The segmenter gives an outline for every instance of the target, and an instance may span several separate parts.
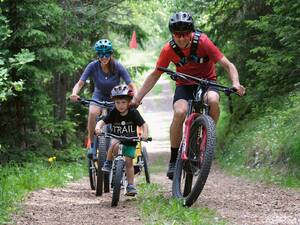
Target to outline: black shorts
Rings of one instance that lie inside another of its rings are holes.
[[[173,99],[173,104],[177,101],[181,99],[183,99],[187,101],[194,99],[195,93],[197,90],[198,85],[189,85],[185,86],[183,85],[181,86],[176,86],[175,93]],[[214,91],[218,93],[219,95],[219,90],[217,88],[211,87],[207,90],[212,91]]]

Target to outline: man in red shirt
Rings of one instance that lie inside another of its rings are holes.
[[[144,96],[151,90],[158,80],[163,72],[157,69],[159,67],[168,67],[171,61],[176,65],[176,71],[188,74],[193,76],[210,80],[216,81],[216,73],[215,64],[218,63],[226,70],[232,83],[232,87],[236,89],[238,94],[241,96],[245,94],[245,88],[239,83],[239,76],[236,68],[222,53],[205,34],[199,32],[195,32],[193,20],[190,14],[185,12],[178,12],[171,17],[169,23],[169,28],[172,34],[173,39],[164,45],[156,64],[156,68],[146,79],[141,88],[132,101],[132,105],[139,105]],[[183,125],[188,108],[188,100],[193,99],[193,94],[196,90],[197,86],[191,82],[176,80],[176,88],[173,101],[173,118],[170,129],[171,154],[167,176],[172,180],[178,151],[182,136]],[[206,96],[206,100],[209,105],[210,110],[209,114],[217,124],[219,116],[219,94],[217,90],[209,89]]]

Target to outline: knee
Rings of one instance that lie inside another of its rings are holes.
[[[90,107],[89,110],[89,117],[91,118],[95,118],[100,114],[100,110],[99,109],[94,107]]]
[[[174,119],[180,120],[184,120],[187,112],[188,111],[184,108],[176,108],[178,109],[174,109]]]
[[[98,114],[96,110],[90,110],[89,112],[89,116],[92,117],[98,116],[96,115]]]
[[[218,107],[219,105],[219,95],[215,92],[211,92],[208,96],[208,104],[212,107]]]

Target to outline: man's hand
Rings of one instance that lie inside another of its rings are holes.
[[[76,94],[72,94],[70,97],[70,100],[73,102],[79,101],[77,100],[81,97]]]
[[[131,107],[137,108],[141,103],[138,99],[134,96],[131,101],[130,104]]]
[[[234,84],[231,86],[237,90],[236,94],[237,93],[240,97],[241,96],[245,95],[246,91],[246,88],[242,85],[238,84]]]

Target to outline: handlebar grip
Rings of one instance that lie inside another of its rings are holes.
[[[229,87],[231,88],[225,88],[224,91],[225,95],[230,96],[230,94],[238,92],[237,91],[237,89],[233,87]]]
[[[236,91],[237,93],[237,89],[234,87],[229,88],[231,89],[231,91],[235,93]]]
[[[167,68],[163,67],[157,67],[158,70],[169,73],[173,73],[175,72]]]
[[[152,137],[148,137],[147,140],[148,141],[152,141]]]

